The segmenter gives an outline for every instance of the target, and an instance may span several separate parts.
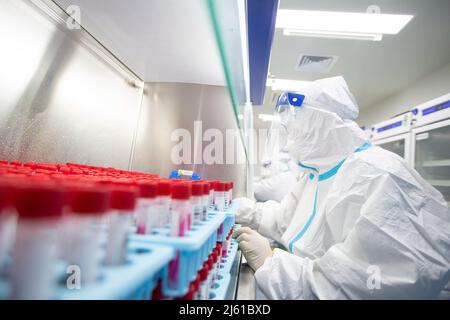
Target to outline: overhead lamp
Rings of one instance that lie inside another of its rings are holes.
[[[284,35],[314,37],[331,38],[365,40],[380,41],[384,34],[398,34],[414,16],[409,15],[371,13],[338,12],[332,11],[289,10],[288,10],[280,9],[277,15],[276,28],[282,28]]]
[[[377,41],[381,41],[384,35],[380,34],[362,33],[350,32],[344,32],[322,31],[320,32],[314,31],[295,29],[283,29],[283,35],[288,36],[298,36],[307,37],[324,38],[347,39],[358,40]]]

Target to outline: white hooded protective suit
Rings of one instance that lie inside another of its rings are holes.
[[[450,212],[441,194],[430,185],[399,156],[368,143],[364,133],[353,120],[357,117],[358,107],[342,76],[318,81],[304,91],[306,97],[301,107],[296,108],[295,115],[288,127],[290,144],[288,150],[306,173],[281,203],[271,201],[251,207],[247,205],[245,214],[250,226],[257,229],[262,235],[277,240],[285,246],[289,252],[276,248],[272,257],[267,259],[255,274],[258,285],[269,298],[276,299],[410,299],[435,298],[450,280]]]

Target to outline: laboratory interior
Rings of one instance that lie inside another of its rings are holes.
[[[439,0],[0,0],[0,300],[354,300],[389,299],[450,300],[450,0]]]

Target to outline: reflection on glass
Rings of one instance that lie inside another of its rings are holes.
[[[236,121],[239,127],[238,112],[239,105],[243,105],[245,101],[245,84],[242,57],[242,51],[240,30],[239,13],[237,1],[207,0],[210,13],[216,37],[220,51],[230,96],[232,101],[236,117]]]
[[[402,140],[390,142],[382,144],[380,144],[380,147],[396,154],[403,158],[405,158],[405,141],[403,138]]]
[[[447,126],[416,135],[415,166],[418,172],[437,189],[442,193],[447,202],[450,202],[450,148],[448,147],[450,142],[450,126]]]
[[[62,20],[55,17],[65,17],[66,13],[51,10],[43,1],[39,7],[30,1],[0,0],[0,37],[3,45],[0,51],[0,159],[45,162],[75,162],[128,169],[133,137],[138,114],[142,89],[132,85],[133,74],[120,73],[111,65],[112,57],[101,57],[102,47],[90,43],[96,43],[81,30],[68,31]]]

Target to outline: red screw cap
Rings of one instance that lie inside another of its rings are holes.
[[[172,199],[181,200],[188,200],[190,197],[192,193],[191,183],[177,183],[172,185]]]
[[[199,182],[196,182],[192,183],[192,196],[202,196],[204,194],[203,191],[203,183]]]
[[[209,195],[210,191],[210,184],[207,182],[203,182],[203,194],[205,195]]]
[[[59,218],[62,214],[66,198],[66,195],[59,185],[40,182],[33,182],[27,186],[21,186],[17,188],[15,200],[15,206],[20,218],[32,219],[51,218]]]
[[[136,203],[137,192],[135,188],[130,188],[116,187],[111,191],[110,200],[110,209],[129,211],[134,211]]]
[[[0,181],[0,214],[2,213],[3,209],[14,205],[14,199],[16,195],[16,191],[15,187],[12,183],[4,181]]]
[[[209,268],[209,266],[207,262],[206,261],[203,265],[202,269],[200,271],[200,281],[203,281],[207,280]]]
[[[160,196],[170,196],[171,192],[172,183],[169,181],[159,181],[157,185],[157,195]]]
[[[157,195],[158,184],[156,182],[150,181],[145,181],[143,182],[139,182],[137,185],[139,189],[139,195],[141,198],[145,198],[150,199],[155,198]]]
[[[226,191],[226,183],[222,182],[221,183],[220,181],[215,183],[214,190],[217,191],[221,192],[222,191]]]
[[[79,214],[101,214],[107,212],[109,205],[110,198],[108,192],[104,190],[95,189],[94,187],[74,187],[70,192],[69,201],[72,212]]]

